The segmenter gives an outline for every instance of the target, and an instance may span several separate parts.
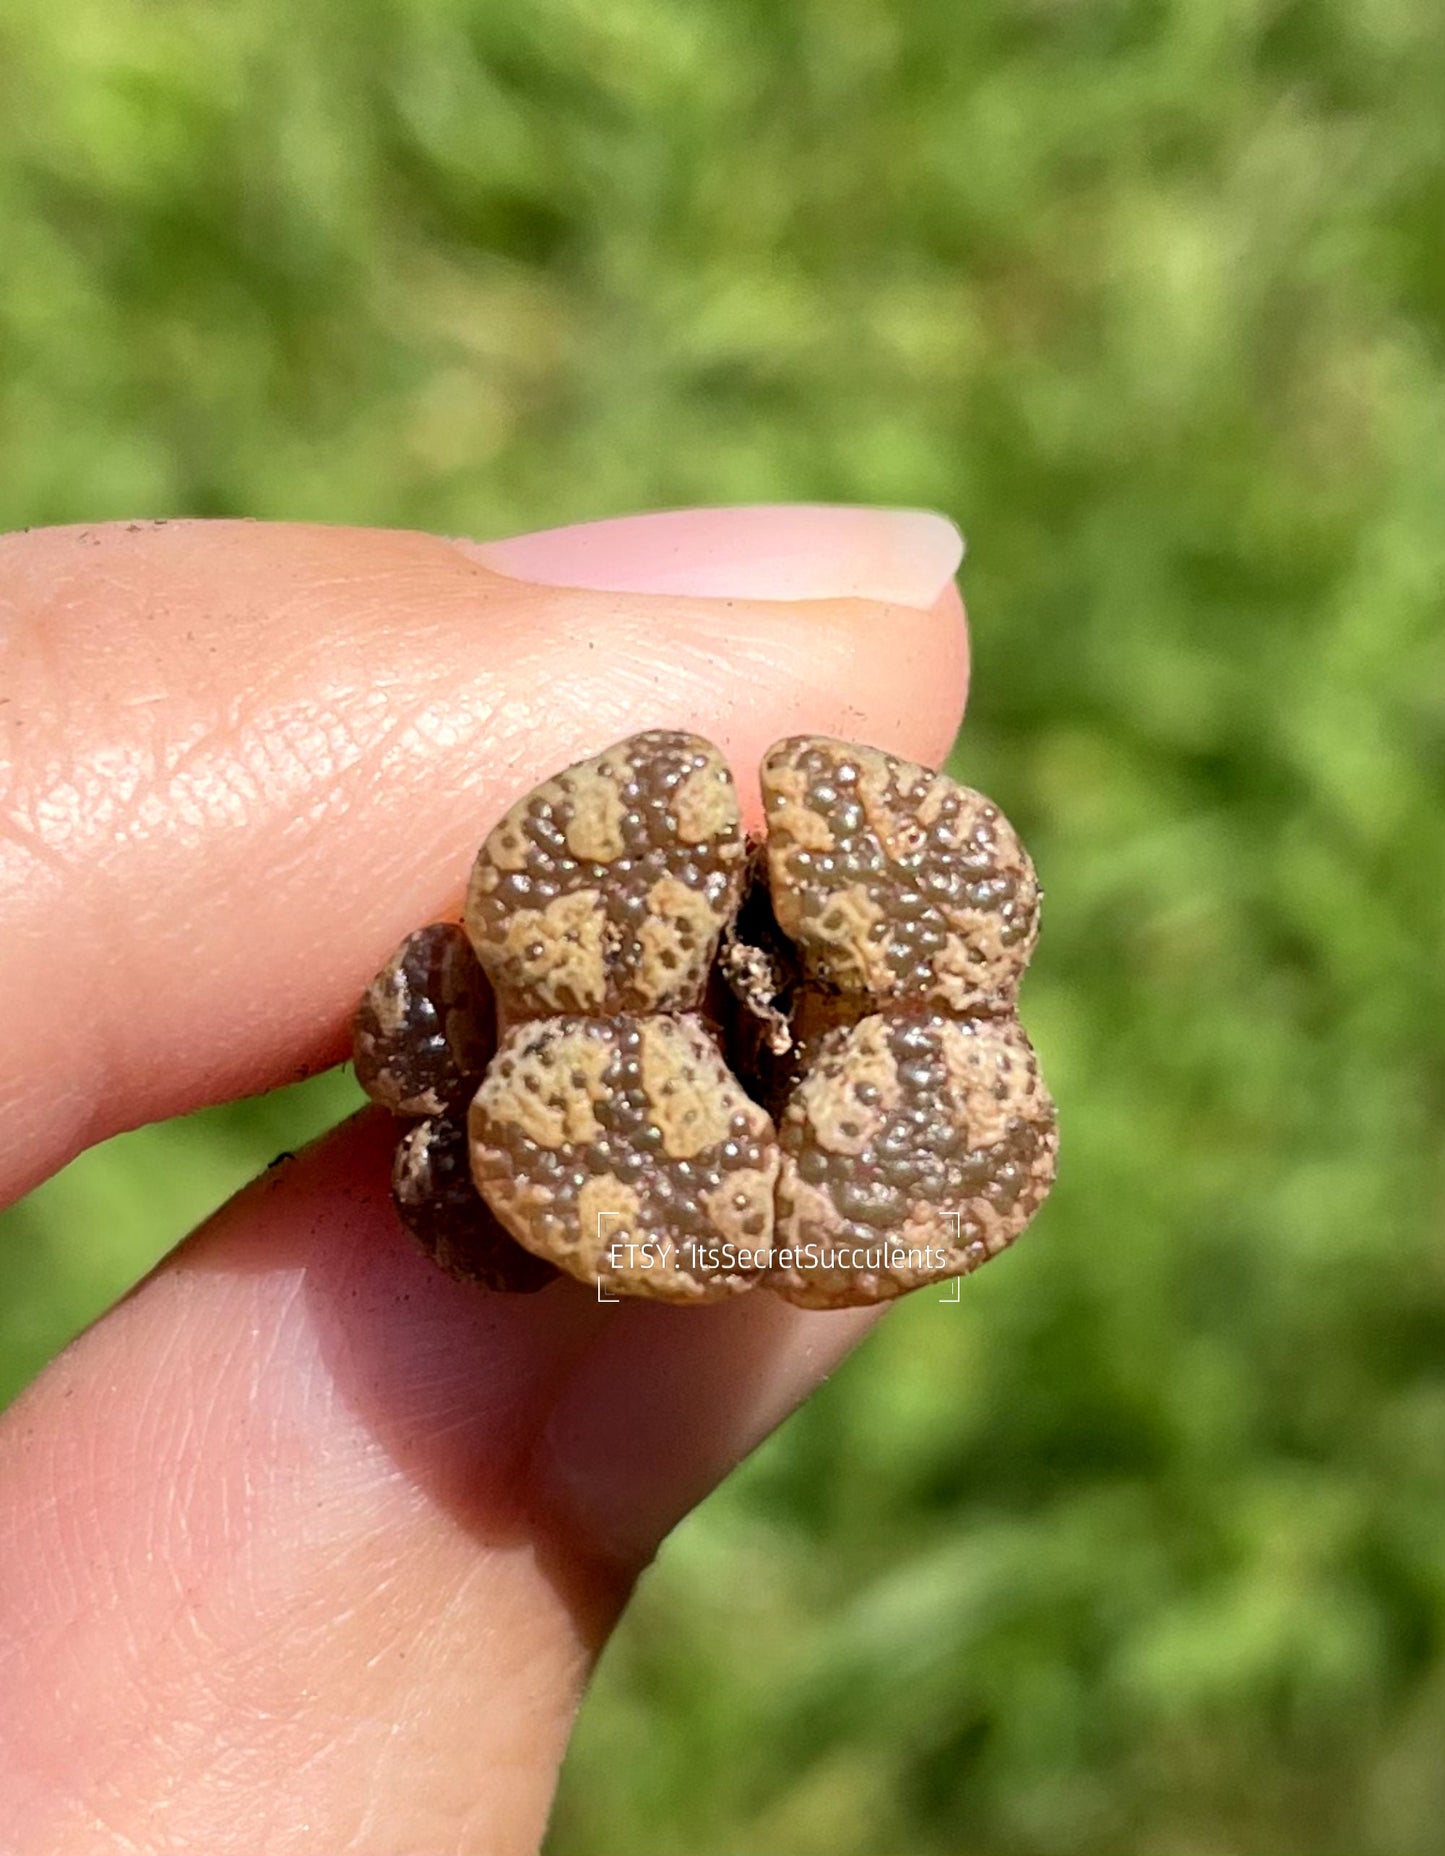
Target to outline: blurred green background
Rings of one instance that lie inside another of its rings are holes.
[[[1034,1232],[947,1308],[921,1296],[664,1549],[585,1708],[552,1833],[557,1856],[1075,1851],[1156,1856],[1445,1851],[1445,1008],[1441,784],[1445,755],[1445,18],[1430,0],[344,0],[294,9],[286,0],[10,0],[0,18],[0,524],[183,512],[408,524],[479,535],[692,500],[845,499],[939,506],[964,524],[978,673],[955,768],[1002,800],[1035,850],[1050,896],[1025,1010],[1063,1110],[1064,1177]],[[7,1392],[239,1180],[350,1103],[350,1081],[335,1078],[112,1143],[0,1219],[0,1377]]]

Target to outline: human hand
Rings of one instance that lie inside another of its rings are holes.
[[[446,1279],[403,1237],[388,1199],[390,1118],[369,1109],[246,1189],[52,1366],[0,1421],[0,1815],[15,1855],[194,1849],[208,1856],[534,1850],[541,1836],[569,1728],[590,1668],[636,1577],[667,1531],[816,1384],[866,1327],[871,1312],[803,1313],[764,1293],[697,1309],[604,1305],[569,1281],[538,1297],[494,1298]],[[936,765],[952,743],[967,683],[956,533],[938,518],[853,510],[775,509],[642,518],[482,545],[406,533],[240,523],[121,524],[0,536],[0,981],[7,1060],[0,1070],[0,1204],[12,1200],[94,1141],[154,1119],[273,1086],[340,1059],[360,988],[406,930],[455,911],[475,843],[509,801],[552,770],[641,727],[688,727],[720,743],[757,822],[749,775],[772,740],[803,729],[869,741]]]

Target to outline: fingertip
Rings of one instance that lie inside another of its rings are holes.
[[[591,1540],[597,1553],[634,1570],[649,1561],[668,1532],[786,1417],[867,1334],[885,1312],[880,1306],[829,1312],[793,1308],[766,1290],[756,1289],[732,1300],[693,1310],[640,1302],[618,1307],[581,1354],[556,1397],[535,1457],[536,1475],[550,1502],[578,1537]]]

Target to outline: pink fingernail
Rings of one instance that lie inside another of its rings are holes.
[[[852,598],[930,609],[955,573],[963,555],[964,542],[953,522],[933,512],[830,505],[769,505],[653,513],[542,531],[493,543],[457,541],[456,545],[497,573],[538,584],[613,592],[788,601]]]

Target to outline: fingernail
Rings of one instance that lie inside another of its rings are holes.
[[[652,513],[542,531],[502,541],[455,543],[495,572],[537,584],[612,592],[787,601],[852,598],[930,609],[956,571],[963,555],[964,541],[954,523],[934,512],[833,505],[768,505]]]

